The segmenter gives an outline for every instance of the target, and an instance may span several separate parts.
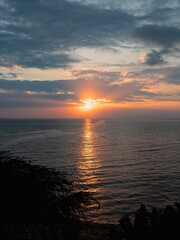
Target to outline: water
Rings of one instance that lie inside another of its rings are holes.
[[[172,121],[123,121],[115,119],[105,119],[98,120],[85,119],[41,120],[0,120],[0,150],[9,150],[19,156],[23,156],[40,164],[47,166],[54,167],[67,172],[75,179],[77,185],[81,185],[85,189],[92,191],[101,204],[101,209],[92,216],[98,220],[114,220],[126,213],[132,214],[142,202],[149,207],[154,206],[159,207],[163,207],[167,204],[172,204],[176,201],[180,201],[180,121],[176,120]]]

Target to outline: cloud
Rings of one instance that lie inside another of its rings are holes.
[[[170,84],[180,85],[180,71],[179,67],[165,67],[167,68],[163,68],[147,69],[142,71],[142,74],[149,74],[153,76],[153,75],[158,74],[161,76],[159,79],[160,82],[164,82]]]
[[[169,48],[180,42],[180,33],[178,15],[178,1],[173,1],[173,4],[169,4],[169,1],[150,1],[146,2],[129,0],[125,2],[123,1],[111,1],[107,0],[102,3],[102,1],[95,1],[91,5],[92,1],[71,1],[63,0],[59,1],[55,0],[34,0],[30,1],[26,0],[2,0],[0,4],[0,9],[1,13],[0,20],[0,51],[1,57],[0,62],[0,66],[11,68],[15,66],[26,68],[37,68],[41,69],[62,68],[70,67],[74,63],[82,60],[73,54],[74,48],[88,47],[103,48],[117,45],[122,48],[124,42],[131,44],[135,48],[139,42],[147,45],[157,45],[163,48]]]
[[[159,8],[159,9],[164,8],[173,7],[177,7],[179,4],[179,0],[156,0],[150,0],[146,1],[142,0],[125,0],[127,1],[121,0],[79,0],[68,0],[70,1],[74,1],[83,3],[88,5],[89,4],[95,4],[99,6],[99,7],[108,8],[114,8],[118,9],[118,8],[130,11],[131,12],[141,13],[142,15],[142,12],[147,11],[145,12],[152,10]]]
[[[0,77],[3,77],[4,79],[4,74],[2,73],[0,73]]]
[[[141,56],[140,54],[139,60],[141,63],[146,64],[151,66],[155,65],[164,64],[166,63],[164,59],[163,60],[162,52],[157,51],[155,50],[151,50],[151,52],[142,54]]]
[[[159,25],[157,24],[163,25],[161,24],[166,25],[168,26],[170,24],[176,26],[180,25],[176,23],[178,23],[178,19],[180,8],[179,4],[174,4],[176,3],[169,5],[166,6],[163,2],[161,5],[160,1],[156,1],[156,4],[152,5],[152,8],[148,11],[146,11],[143,15],[138,18],[145,21],[147,21],[151,24],[154,24]]]
[[[158,97],[157,95],[148,91],[149,81],[141,81],[137,78],[141,76],[131,73],[127,74],[119,72],[103,72],[90,70],[88,71],[72,72],[76,78],[76,80],[36,81],[4,80],[0,80],[0,90],[1,88],[0,97],[1,107],[19,107],[50,106],[70,106],[73,102],[76,106],[81,103],[83,99],[89,98],[98,99],[105,99],[110,102],[114,103],[125,102],[134,102],[143,101],[147,99]]]
[[[121,10],[101,9],[94,6],[88,6],[75,2],[69,2],[64,0],[58,1],[54,0],[50,1],[46,0],[42,1],[38,0],[26,1],[28,0],[3,0],[1,4],[1,10],[0,25],[1,29],[0,34],[0,55],[1,53],[0,65],[9,67],[16,65],[27,68],[38,68],[42,69],[51,68],[65,68],[76,61],[71,53],[71,49],[75,47],[91,46],[106,46],[111,44],[120,39],[125,38],[126,33],[134,26],[135,22],[134,16]]]
[[[111,83],[111,82],[116,81],[120,78],[121,74],[119,71],[105,71],[89,70],[83,70],[81,71],[71,71],[71,73],[73,77],[90,81],[90,80],[94,82],[95,81],[103,81]]]
[[[70,106],[73,104],[77,106],[82,103],[82,100],[87,98],[98,99],[105,99],[109,102],[114,103],[141,102],[149,100],[154,101],[179,101],[179,88],[176,88],[176,85],[180,85],[180,69],[177,67],[168,67],[164,68],[149,68],[137,71],[136,69],[128,72],[118,71],[101,71],[93,70],[71,71],[73,80],[50,80],[42,81],[36,80],[32,81],[18,80],[0,80],[0,108],[31,107],[47,107]]]
[[[147,44],[158,45],[164,47],[171,47],[175,44],[180,42],[180,29],[176,27],[170,26],[166,26],[149,24],[147,25],[143,25],[143,26],[136,29],[134,33],[135,38],[136,38],[146,43]]]
[[[20,52],[18,52],[12,53],[13,56],[9,53],[2,54],[1,57],[0,63],[1,67],[4,67],[8,69],[8,68],[14,70],[14,67],[13,67],[15,63],[20,66],[24,68],[37,68],[41,69],[58,68],[66,68],[71,64],[77,62],[78,62],[78,60],[73,58],[66,54],[56,54],[45,52],[34,52],[30,50],[26,49],[25,49]]]

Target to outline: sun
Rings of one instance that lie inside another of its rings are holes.
[[[106,107],[107,105],[108,107],[108,103],[109,104],[113,101],[103,98],[98,98],[94,99],[90,98],[85,98],[87,99],[80,99],[80,109],[83,110],[88,111],[95,110]]]
[[[89,98],[90,99],[83,100],[84,106],[82,107],[86,110],[90,110],[94,108],[98,103],[97,101]]]

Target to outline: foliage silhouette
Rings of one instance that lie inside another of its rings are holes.
[[[80,227],[80,217],[85,217],[85,210],[87,206],[92,204],[97,203],[93,198],[90,193],[81,191],[75,191],[73,183],[67,179],[66,175],[54,169],[38,165],[33,164],[20,158],[14,156],[8,152],[0,152],[0,165],[1,187],[0,221],[1,233],[3,237],[2,239],[15,239],[14,236],[18,239],[27,239],[22,235],[25,234],[28,239],[51,239],[51,235],[55,239],[78,239],[78,235]]]
[[[122,217],[119,221],[120,225],[121,233],[119,239],[136,240],[136,239],[151,240],[157,240],[161,239],[166,240],[166,239],[171,240],[176,240],[180,239],[180,204],[176,202],[174,206],[166,206],[165,208],[161,209],[152,208],[152,210],[148,211],[144,205],[140,206],[139,210],[136,211],[134,220],[132,225],[130,218],[127,216]]]

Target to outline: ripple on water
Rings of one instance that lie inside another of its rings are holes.
[[[132,214],[141,203],[151,206],[162,206],[173,203],[180,200],[180,136],[180,121],[133,121],[107,120],[69,120],[12,120],[4,121],[0,120],[0,150],[9,150],[20,156],[24,156],[43,165],[54,167],[67,172],[74,177],[77,185],[94,193],[101,204],[101,208],[98,212],[92,214],[98,219],[115,219],[120,215],[126,213]]]

